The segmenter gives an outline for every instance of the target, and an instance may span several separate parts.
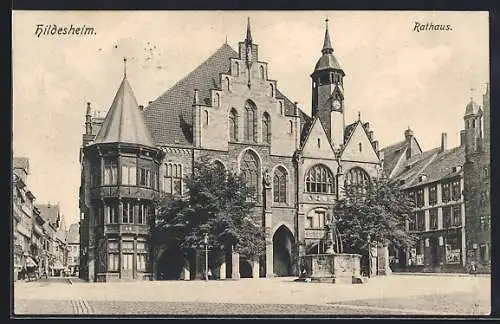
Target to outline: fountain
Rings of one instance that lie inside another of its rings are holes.
[[[361,255],[357,254],[351,254],[343,253],[343,247],[340,234],[335,224],[335,219],[332,215],[327,218],[326,231],[324,239],[326,248],[325,253],[311,254],[307,254],[302,257],[301,263],[300,276],[294,281],[309,282],[347,283],[365,283],[361,276]]]

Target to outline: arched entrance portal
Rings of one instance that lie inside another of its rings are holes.
[[[166,249],[162,254],[158,260],[156,267],[157,267],[158,279],[161,280],[176,280],[180,279],[182,270],[185,263],[185,259],[184,255],[180,250],[176,249]]]
[[[249,261],[245,260],[240,260],[239,264],[240,278],[253,278],[252,267]]]
[[[292,249],[294,238],[292,234],[288,228],[283,225],[278,228],[274,234],[273,239],[273,268],[275,276],[289,276],[293,275],[292,253]]]

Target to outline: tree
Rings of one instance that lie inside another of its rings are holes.
[[[154,232],[154,238],[156,242],[178,248],[186,253],[203,246],[204,234],[208,233],[208,240],[212,250],[233,250],[251,259],[255,259],[265,251],[265,234],[263,229],[252,216],[252,212],[255,205],[251,188],[247,187],[245,180],[239,175],[231,171],[226,171],[221,165],[203,158],[194,163],[193,173],[184,179],[188,192],[185,196],[170,196],[166,195],[159,199],[157,203],[158,212]]]
[[[416,237],[410,233],[406,231],[406,221],[410,219],[410,215],[414,204],[412,200],[394,184],[389,182],[385,179],[371,181],[369,186],[362,188],[354,186],[346,186],[345,191],[345,197],[339,200],[334,207],[334,212],[337,218],[336,225],[341,235],[343,241],[343,245],[353,252],[366,251],[368,248],[368,241],[385,244],[390,243],[398,248],[405,249],[411,246],[415,243]]]

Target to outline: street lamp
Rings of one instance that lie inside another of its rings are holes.
[[[371,255],[371,236],[372,235],[368,234],[368,278],[371,278],[371,264],[372,260]]]
[[[205,280],[208,281],[208,233],[205,233],[204,235],[205,253]]]

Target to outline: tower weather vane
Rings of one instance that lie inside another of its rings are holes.
[[[124,71],[124,77],[126,77],[127,73],[127,64],[126,66],[127,62],[127,58],[125,57],[123,57]]]

